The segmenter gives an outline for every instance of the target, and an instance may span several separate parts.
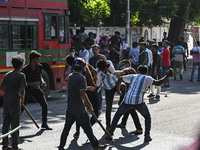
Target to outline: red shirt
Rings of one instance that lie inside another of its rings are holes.
[[[162,66],[171,66],[170,57],[170,52],[169,48],[164,48],[164,49],[161,54],[162,56]]]

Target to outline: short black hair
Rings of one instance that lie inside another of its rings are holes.
[[[158,50],[158,45],[154,44],[153,43],[152,48],[154,48]]]
[[[162,47],[163,43],[162,42],[158,42],[158,46],[161,47]]]
[[[120,32],[119,31],[115,31],[115,34],[120,34]]]
[[[15,69],[19,69],[23,64],[25,60],[22,56],[18,55],[13,57],[12,56],[12,61],[11,62],[14,68]]]
[[[66,61],[69,66],[72,66],[73,60],[74,62],[75,57],[73,56],[68,55],[66,58]]]
[[[167,43],[165,44],[170,45],[170,42],[167,40],[165,40],[164,43]]]
[[[128,64],[130,67],[130,63],[129,60],[125,59],[124,59],[119,62],[120,66],[121,67],[126,64]]]
[[[29,55],[29,58],[31,62],[32,60],[33,59],[37,58],[41,56],[41,54],[34,50],[32,50]]]
[[[148,72],[148,67],[145,65],[140,65],[137,69],[138,72],[142,74],[147,74]]]
[[[177,45],[181,45],[182,43],[179,39],[176,43]]]
[[[80,31],[84,32],[85,31],[85,27],[83,26],[81,26],[80,29]]]
[[[141,45],[142,47],[142,45],[146,47],[147,47],[147,46],[146,42],[142,42]]]
[[[81,44],[79,45],[86,47],[86,43],[85,42],[81,42]]]
[[[106,60],[100,59],[97,63],[96,65],[99,70],[104,71],[106,69],[111,65],[109,64],[105,61]]]
[[[139,45],[138,44],[137,42],[133,42],[132,45],[133,48],[135,48]]]
[[[70,49],[70,52],[72,50],[76,50],[74,46],[73,45]]]

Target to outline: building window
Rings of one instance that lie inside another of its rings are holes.
[[[7,32],[9,32],[8,28],[8,24],[0,24],[0,49],[8,49],[8,48],[9,36],[8,38],[9,33]]]
[[[11,28],[11,48],[14,49],[20,49],[24,48],[22,49],[26,48],[26,43],[25,38],[26,40],[26,36],[25,33],[26,35],[25,25],[12,25]]]
[[[45,26],[44,24],[45,32],[45,40],[56,40],[57,38],[57,16],[55,16],[45,15],[44,18],[44,22]]]

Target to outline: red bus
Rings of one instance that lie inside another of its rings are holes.
[[[12,56],[19,54],[23,56],[26,60],[27,64],[29,61],[28,57],[31,50],[35,50],[42,54],[41,57],[41,63],[43,66],[43,78],[47,83],[47,87],[44,89],[46,97],[48,94],[50,89],[60,89],[63,81],[63,77],[65,65],[65,57],[68,55],[70,46],[69,37],[69,19],[68,0],[0,0],[0,82],[1,82],[6,72],[12,70],[11,60]],[[0,92],[0,96],[2,96],[4,92]]]

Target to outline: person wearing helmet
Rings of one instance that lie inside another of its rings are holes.
[[[71,128],[71,127],[75,121],[82,127],[88,138],[89,139],[94,150],[102,150],[106,148],[106,145],[99,145],[97,140],[93,133],[90,123],[89,118],[89,116],[86,111],[85,106],[86,105],[88,109],[89,112],[93,113],[94,111],[92,105],[89,100],[86,94],[87,89],[88,90],[92,90],[94,89],[90,86],[87,87],[86,79],[84,75],[82,73],[86,71],[86,64],[84,60],[80,58],[77,58],[73,61],[72,66],[73,72],[69,75],[68,86],[68,99],[66,115],[66,120],[63,131],[62,132],[60,140],[59,150],[64,150],[64,145],[65,147],[67,137]]]
[[[86,77],[87,84],[88,86],[92,86],[94,90],[88,90],[86,93],[94,109],[94,112],[97,117],[99,116],[99,112],[98,109],[99,111],[98,95],[96,86],[95,81],[97,73],[95,69],[90,64],[86,63],[85,70],[82,74]],[[67,56],[66,59],[66,63],[70,66],[72,66],[72,71],[73,69],[73,62],[76,58],[72,56]],[[80,132],[80,126],[77,122],[76,127],[76,131],[73,136],[75,138],[79,138]],[[90,120],[91,126],[93,126],[96,122],[95,118],[93,116]],[[85,59],[79,58],[77,58],[83,60]]]

